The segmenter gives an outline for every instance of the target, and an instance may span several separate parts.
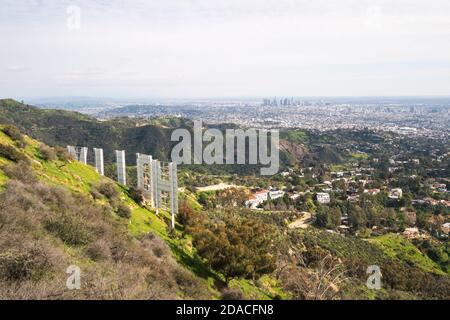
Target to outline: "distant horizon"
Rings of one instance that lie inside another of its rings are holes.
[[[450,94],[443,94],[441,95],[254,95],[256,96],[249,95],[211,96],[190,96],[182,97],[176,96],[172,97],[168,96],[109,96],[84,95],[38,96],[8,97],[1,97],[0,99],[29,100],[47,100],[70,99],[96,99],[109,100],[113,99],[118,100],[185,100],[209,99],[213,100],[215,99],[219,100],[230,99],[241,99],[245,100],[252,99],[264,99],[283,98],[306,99],[319,99],[323,98],[328,99],[347,99],[345,98],[356,99],[360,98],[367,99],[391,98],[412,99],[417,98],[421,99],[450,98]]]

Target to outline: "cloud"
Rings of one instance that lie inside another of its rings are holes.
[[[438,68],[450,63],[450,1],[446,0],[297,0],[114,0],[105,1],[71,0],[54,1],[47,0],[3,0],[0,15],[0,37],[4,43],[8,43],[8,50],[0,50],[0,61],[11,66],[29,66],[9,77],[8,91],[15,94],[24,90],[23,81],[29,82],[27,89],[36,91],[27,94],[51,95],[56,87],[61,94],[75,95],[84,94],[87,84],[95,96],[95,88],[103,86],[112,93],[148,95],[215,95],[242,94],[257,95],[286,93],[290,95],[358,95],[379,88],[379,80],[392,83],[389,94],[396,92],[418,94],[423,91],[441,94],[450,82],[450,73],[446,78]],[[75,32],[67,27],[67,6],[79,6],[81,28]],[[409,76],[398,73],[399,65],[410,64]],[[429,76],[425,84],[419,76],[424,73]],[[380,66],[392,66],[382,67],[383,75],[376,72]],[[346,83],[346,88],[335,83]],[[436,61],[437,67],[428,67]],[[13,72],[7,68],[0,72]]]
[[[9,66],[5,69],[9,72],[25,72],[30,70],[30,68],[26,66],[20,65],[12,65],[14,66]]]

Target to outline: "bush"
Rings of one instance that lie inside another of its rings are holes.
[[[19,163],[15,164],[16,163],[6,165],[2,167],[2,169],[6,176],[7,176],[11,179],[18,180],[25,183],[30,184],[34,183],[38,181],[30,165],[26,162],[20,161]]]
[[[57,147],[54,149],[57,157],[60,161],[65,161],[72,160],[73,158],[68,152],[66,148],[61,147]]]
[[[14,162],[25,161],[27,160],[27,157],[23,153],[19,151],[15,148],[9,145],[1,144],[0,145],[0,157],[3,157]]]
[[[209,266],[223,274],[227,283],[233,278],[238,278],[255,279],[265,274],[272,273],[275,269],[275,259],[272,253],[272,247],[271,243],[274,236],[273,229],[269,226],[257,220],[249,219],[240,219],[231,215],[222,217],[221,221],[213,220],[208,220],[207,216],[202,217],[202,222],[198,223],[194,226],[189,226],[187,230],[193,237],[193,243],[200,257],[202,257]]]
[[[40,153],[42,159],[48,161],[53,161],[57,159],[57,155],[54,149],[44,144],[41,144],[39,149]]]
[[[118,207],[117,212],[118,215],[123,218],[130,219],[131,217],[131,210],[128,206],[124,204],[120,204]]]
[[[180,268],[172,256],[170,248],[164,240],[155,235],[144,236],[139,242],[129,235],[127,221],[116,217],[109,205],[100,205],[85,195],[41,183],[30,184],[12,179],[7,182],[5,190],[0,193],[0,299],[175,299],[180,296],[187,299],[206,299],[212,296],[208,289],[206,282],[184,268]],[[67,266],[91,259],[83,264],[83,285],[81,290],[64,290],[67,277],[65,273]],[[78,246],[67,249],[58,239],[71,246]]]
[[[101,183],[98,185],[93,187],[93,188],[108,199],[111,200],[117,200],[115,199],[119,198],[119,192],[115,184],[111,182],[103,182],[105,183]]]
[[[45,227],[47,231],[55,235],[61,239],[65,244],[74,246],[87,244],[89,241],[89,234],[82,219],[74,216],[63,215],[62,215],[45,223]]]
[[[179,223],[185,227],[190,226],[188,225],[192,224],[195,216],[195,212],[191,205],[189,204],[187,200],[183,200],[180,204],[179,207],[179,211],[177,217]]]
[[[8,125],[4,127],[2,131],[14,141],[15,141],[17,145],[21,148],[25,147],[26,144],[23,136],[18,128],[12,125]]]
[[[97,188],[92,188],[90,191],[91,196],[96,200],[97,200],[102,198],[102,194],[99,192]]]
[[[152,233],[149,233],[142,237],[141,242],[144,248],[149,252],[150,252],[158,258],[161,258],[165,256],[170,256],[170,249],[166,243],[160,238],[156,236]]]
[[[110,258],[111,258],[111,250],[109,245],[106,241],[100,240],[97,241],[93,243],[92,243],[87,247],[86,252],[87,255],[91,260],[96,261],[104,260]]]
[[[204,282],[200,281],[199,279],[195,277],[193,273],[186,269],[182,267],[176,266],[174,263],[172,274],[177,285],[184,293],[191,297],[195,299],[203,299],[208,290]]]
[[[145,200],[144,197],[142,190],[137,189],[133,187],[131,187],[129,191],[129,195],[137,204],[142,205],[142,204],[144,201]]]
[[[232,288],[226,288],[222,291],[221,298],[223,300],[243,300],[243,294],[241,290]]]
[[[35,247],[33,248],[22,248],[22,251],[13,250],[0,253],[0,276],[3,280],[10,281],[16,281],[30,279],[37,280],[43,276],[43,274],[51,268],[51,264],[47,253],[41,247]]]

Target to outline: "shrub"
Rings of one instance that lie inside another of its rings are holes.
[[[180,290],[189,296],[195,299],[200,299],[204,298],[208,290],[205,284],[193,275],[193,273],[186,269],[178,266],[174,264],[172,274],[176,283]]]
[[[9,145],[1,144],[0,145],[0,156],[15,162],[23,161],[27,161],[27,157],[23,153],[19,151],[15,148]]]
[[[93,187],[93,189],[96,189],[97,191],[108,199],[111,200],[116,200],[119,196],[119,192],[115,184],[111,182],[103,182],[98,185]]]
[[[144,201],[144,196],[142,190],[131,187],[129,191],[129,195],[137,204],[142,205],[142,204]]]
[[[130,219],[131,217],[131,210],[128,206],[124,204],[120,204],[118,207],[117,212],[118,215],[123,218]]]
[[[76,246],[79,245],[84,245],[88,243],[90,239],[89,238],[88,230],[86,230],[85,224],[81,218],[77,218],[73,216],[62,214],[62,215],[45,223],[45,227],[47,231],[59,237],[62,241],[68,245]]]
[[[222,273],[225,277],[225,281],[228,283],[230,279],[236,277],[250,279],[255,279],[265,274],[273,272],[275,268],[275,259],[271,253],[272,249],[271,244],[274,235],[270,227],[257,220],[249,219],[240,219],[230,215],[222,218],[222,221],[211,220],[207,220],[188,228],[188,232],[193,235],[193,243],[196,248],[198,253],[210,267]],[[204,219],[209,219],[205,215]]]
[[[232,288],[226,288],[222,291],[221,298],[223,300],[243,300],[243,294],[241,290]]]
[[[21,161],[18,163],[8,164],[2,167],[3,172],[11,179],[18,180],[27,184],[31,184],[37,182],[37,179],[31,167],[27,162]]]
[[[150,252],[154,255],[159,258],[170,255],[170,249],[167,244],[163,240],[152,233],[149,233],[142,237],[141,242],[143,246],[146,250]]]
[[[57,159],[57,155],[54,149],[44,144],[41,144],[39,148],[40,154],[42,159],[48,161],[53,161]]]
[[[95,199],[97,200],[102,198],[102,194],[99,192],[97,188],[92,188],[90,191],[91,196]]]
[[[18,128],[12,125],[8,125],[4,127],[2,131],[14,141],[15,141],[17,145],[21,148],[25,147],[26,144],[23,136]]]
[[[36,280],[42,277],[44,273],[52,267],[48,256],[44,249],[36,246],[32,248],[21,248],[21,250],[11,250],[0,253],[0,276],[3,280],[10,281],[14,281],[30,279]]]
[[[185,227],[189,226],[194,218],[195,214],[195,212],[191,205],[189,204],[187,200],[183,200],[180,204],[179,206],[179,210],[177,218],[179,223]]]
[[[170,248],[164,240],[155,235],[144,236],[140,243],[130,236],[125,221],[117,221],[109,205],[101,206],[85,195],[42,183],[29,184],[12,179],[7,182],[6,189],[0,193],[0,299],[169,299],[175,299],[180,296],[188,299],[203,299],[211,297],[206,282],[184,268],[180,268],[172,256]],[[81,290],[65,291],[65,270],[68,265],[87,259],[92,259],[83,265],[83,285]],[[55,238],[60,239],[70,246],[80,246],[70,249],[60,244]]]
[[[111,252],[109,244],[106,241],[100,240],[97,241],[92,243],[87,247],[86,252],[87,255],[91,260],[98,261],[107,259],[111,257]]]
[[[72,160],[73,158],[68,152],[66,148],[60,147],[55,147],[55,150],[54,148],[57,158],[61,161],[65,161]]]

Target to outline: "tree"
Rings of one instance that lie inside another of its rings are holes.
[[[185,227],[189,225],[193,220],[195,217],[195,211],[186,199],[185,199],[180,203],[177,218],[178,222]]]
[[[118,206],[117,213],[120,217],[127,219],[130,219],[132,214],[132,212],[130,208],[126,205],[125,204],[121,204]]]
[[[373,208],[369,208],[367,212],[367,218],[368,226],[371,227],[375,226],[379,226],[381,222],[381,215],[379,211],[377,209]]]
[[[223,190],[218,192],[216,198],[216,202],[223,207],[227,207],[242,206],[248,198],[248,195],[245,189],[239,188],[228,188],[230,189]]]
[[[357,205],[351,205],[349,208],[348,215],[349,221],[354,228],[356,229],[360,229],[366,226],[367,220],[366,214],[365,213],[363,209]]]
[[[331,208],[330,209],[330,218],[331,226],[334,228],[338,227],[341,223],[341,219],[342,215],[341,209],[338,207],[333,207]]]
[[[210,209],[215,207],[216,205],[213,200],[214,196],[210,193],[205,192],[201,192],[198,196],[198,202],[205,208]]]
[[[318,206],[317,208],[315,224],[319,227],[326,228],[330,225],[330,217],[328,213],[324,208],[323,206]]]
[[[329,208],[324,206],[318,206],[317,209],[316,217],[316,221],[315,223],[317,226],[329,229],[334,229],[338,227],[341,223],[341,211],[339,207],[333,207]]]

